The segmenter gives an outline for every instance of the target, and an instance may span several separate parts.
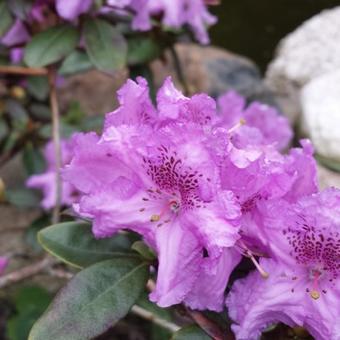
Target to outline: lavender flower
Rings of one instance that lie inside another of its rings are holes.
[[[209,38],[206,30],[208,26],[212,25],[216,22],[216,18],[209,13],[204,0],[177,0],[173,1],[169,0],[109,0],[108,5],[123,9],[131,9],[134,13],[132,24],[133,29],[143,31],[150,30],[152,26],[151,20],[152,16],[161,15],[163,24],[172,28],[178,29],[185,25],[189,25],[194,33],[196,38],[200,43],[205,44],[209,43]]]
[[[270,244],[276,260],[262,260],[261,265],[270,273],[269,280],[263,280],[258,273],[252,273],[245,279],[236,282],[227,300],[230,315],[237,324],[233,326],[237,339],[256,339],[260,336],[260,332],[272,323],[283,322],[290,326],[300,325],[304,327],[317,339],[323,340],[339,338],[340,334],[338,323],[340,316],[340,310],[338,305],[340,290],[340,235],[339,231],[340,219],[340,190],[334,189],[329,189],[317,194],[301,198],[297,203],[291,204],[282,200],[267,206],[267,225]]]
[[[43,199],[41,203],[42,207],[47,210],[52,208],[55,204],[56,200],[56,178],[55,157],[54,146],[52,142],[49,142],[46,146],[44,152],[45,159],[47,164],[47,168],[45,172],[41,174],[34,175],[29,178],[26,183],[27,187],[41,190],[43,194]],[[62,183],[62,196],[61,203],[67,205],[71,205],[75,201],[76,197],[76,193],[73,186],[68,183]],[[70,161],[71,155],[71,146],[69,142],[64,139],[61,143],[62,164],[65,165]]]
[[[9,261],[9,258],[6,256],[0,256],[0,275],[2,275],[8,265]]]
[[[218,98],[218,102],[219,112],[222,117],[220,124],[225,127],[232,127],[241,119],[245,119],[247,127],[256,127],[262,136],[262,143],[271,144],[275,144],[277,149],[281,150],[287,147],[292,137],[292,132],[287,118],[279,115],[276,109],[265,104],[254,102],[247,107],[246,106],[244,98],[234,91],[230,91]]]

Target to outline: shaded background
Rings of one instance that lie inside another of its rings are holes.
[[[257,63],[263,73],[268,63],[272,58],[278,43],[281,39],[300,25],[307,19],[325,9],[334,7],[340,5],[340,0],[221,0],[221,5],[209,8],[218,18],[219,22],[210,29],[210,34],[213,44],[223,47],[231,51],[247,56]]]

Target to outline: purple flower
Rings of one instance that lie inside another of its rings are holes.
[[[234,91],[230,91],[218,98],[218,102],[219,112],[222,117],[219,124],[225,127],[231,127],[238,123],[241,119],[245,119],[247,127],[252,127],[256,128],[261,132],[263,139],[263,143],[276,145],[277,149],[281,150],[286,148],[292,137],[292,131],[287,118],[279,115],[275,108],[269,106],[258,102],[252,102],[246,109],[245,104],[245,99]]]
[[[92,0],[55,0],[56,5],[56,9],[59,15],[63,18],[67,20],[71,21],[75,20],[78,16],[89,11],[90,8],[92,4]]]
[[[291,326],[298,325],[305,327],[316,339],[337,339],[340,335],[338,324],[340,313],[339,303],[340,291],[340,190],[334,189],[329,189],[322,192],[300,198],[295,204],[291,204],[284,200],[280,200],[267,205],[265,225],[268,231],[268,240],[273,254],[276,260],[262,260],[261,264],[269,273],[269,280],[264,280],[256,273],[252,273],[245,279],[235,283],[231,293],[227,300],[227,304],[231,316],[238,325],[233,326],[238,339],[256,339],[262,330],[271,323],[282,322]]]
[[[242,214],[241,221],[241,233],[242,237],[240,245],[243,250],[251,250],[255,253],[266,254],[268,250],[267,243],[267,234],[264,222],[263,206],[268,202],[281,198],[293,203],[301,197],[316,192],[318,187],[316,177],[316,163],[312,155],[313,149],[308,140],[301,141],[303,148],[293,148],[288,155],[281,155],[272,145],[260,146],[248,145],[243,148],[237,147],[231,142],[226,141],[224,148],[220,145],[226,132],[222,129],[217,129],[214,138],[216,142],[211,146],[225,152],[218,155],[220,168],[221,186],[224,190],[232,191],[237,198],[240,205]]]
[[[108,5],[116,7],[119,9],[131,9],[134,13],[132,24],[133,29],[143,31],[152,29],[151,16],[162,15],[162,23],[166,26],[178,29],[185,25],[189,25],[198,41],[203,44],[209,43],[209,38],[207,32],[207,27],[216,23],[216,18],[208,12],[206,4],[203,0],[150,0],[109,0]]]
[[[1,39],[0,42],[4,45],[10,47],[22,44],[26,42],[30,39],[30,36],[26,28],[22,22],[18,19],[17,19],[13,25],[11,27],[5,34]]]
[[[27,187],[42,190],[43,195],[43,199],[40,205],[45,209],[51,209],[55,205],[56,197],[56,185],[55,162],[54,144],[50,141],[46,146],[44,152],[45,159],[47,164],[47,168],[45,172],[41,174],[34,175],[28,178],[26,183]],[[62,182],[62,196],[61,203],[67,205],[71,205],[75,201],[76,197],[76,193],[73,185],[66,182]],[[62,165],[66,164],[70,161],[71,155],[71,146],[68,141],[65,140],[61,142]]]
[[[175,89],[169,78],[157,95],[157,111],[149,100],[147,84],[141,77],[136,82],[128,81],[118,93],[120,107],[107,115],[103,134],[100,138],[95,134],[78,134],[72,139],[74,155],[71,162],[63,169],[63,178],[81,192],[80,199],[74,206],[77,213],[93,220],[93,231],[96,237],[108,237],[122,229],[130,229],[142,235],[147,243],[157,252],[159,261],[157,285],[150,298],[161,306],[168,306],[184,301],[187,305],[201,309],[222,310],[224,292],[229,275],[240,259],[239,253],[231,249],[238,239],[238,220],[240,216],[240,208],[233,193],[220,188],[219,170],[206,144],[207,135],[203,124],[211,122],[203,114],[208,107],[214,112],[215,105],[213,100],[205,95],[198,95],[191,98],[185,97]],[[214,291],[209,293],[203,282],[208,282],[215,287]]]
[[[235,323],[232,327],[237,340],[259,339],[262,331],[274,324],[281,322],[291,327],[300,326],[306,328],[311,335],[317,340],[339,339],[340,332],[338,321],[340,316],[338,303],[339,299],[340,289],[339,279],[335,282],[331,289],[327,289],[327,293],[322,295],[318,300],[312,299],[306,289],[307,279],[304,272],[304,277],[299,277],[288,275],[282,267],[276,262],[270,259],[262,259],[260,262],[263,269],[270,273],[269,278],[265,279],[257,272],[250,273],[245,279],[237,280],[234,284],[231,291],[228,296],[226,302],[228,309],[228,314]]]
[[[8,265],[9,261],[9,258],[6,256],[0,256],[0,276],[2,275]]]
[[[233,245],[238,238],[238,228],[236,222],[238,215],[224,208],[226,204],[234,205],[233,196],[221,190],[217,193],[218,181],[217,170],[202,142],[204,136],[198,128],[179,125],[168,126],[157,131],[147,126],[120,125],[108,127],[104,135],[100,140],[93,134],[80,135],[76,137],[75,155],[71,162],[64,170],[64,178],[84,194],[74,208],[79,214],[93,219],[93,231],[96,237],[108,237],[122,229],[130,229],[143,235],[146,242],[157,251],[159,261],[157,285],[150,298],[163,307],[182,302],[196,284],[199,276],[211,275],[211,264],[219,262],[224,251]],[[220,308],[225,286],[219,290],[219,299],[210,303],[210,308]],[[207,307],[203,301],[201,308]],[[227,278],[221,282],[226,285]],[[231,261],[231,270],[235,264]],[[206,264],[210,260],[210,266]]]

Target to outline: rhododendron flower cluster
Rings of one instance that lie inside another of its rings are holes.
[[[192,309],[221,311],[226,307],[234,323],[232,327],[237,339],[258,339],[262,331],[272,324],[282,322],[290,326],[303,326],[317,339],[337,339],[340,335],[339,321],[340,265],[340,191],[332,188],[318,193],[316,166],[311,143],[307,140],[300,140],[301,147],[287,149],[292,135],[287,119],[279,115],[274,108],[255,102],[246,106],[244,98],[230,91],[216,100],[203,93],[188,98],[176,89],[169,77],[157,93],[156,106],[151,102],[147,82],[141,77],[135,81],[129,80],[118,92],[119,108],[106,115],[102,135],[91,132],[75,134],[68,142],[70,153],[62,171],[64,186],[69,185],[78,192],[72,207],[80,217],[92,220],[93,235],[97,238],[111,237],[120,230],[131,230],[141,235],[145,243],[155,251],[158,257],[156,285],[149,298],[162,307],[183,303]],[[253,261],[254,271],[233,283],[230,292],[225,296],[231,273],[238,265],[243,255]]]
[[[207,6],[204,0],[178,0],[174,2],[167,0],[123,0],[108,0],[101,8],[92,0],[35,0],[32,5],[25,18],[18,17],[14,22],[0,38],[0,43],[9,47],[14,47],[11,51],[11,56],[12,62],[20,62],[22,55],[22,50],[21,45],[28,42],[31,38],[31,33],[37,31],[37,27],[45,28],[62,20],[76,24],[79,16],[85,13],[90,13],[94,15],[113,12],[130,16],[132,15],[132,29],[139,31],[147,31],[153,28],[153,21],[155,17],[160,17],[163,24],[174,29],[179,29],[185,25],[190,27],[198,41],[203,44],[207,44],[210,41],[207,33],[207,27],[215,23],[217,19],[207,11]],[[57,15],[60,18],[52,18]]]

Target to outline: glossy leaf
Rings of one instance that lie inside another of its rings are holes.
[[[127,44],[122,34],[114,27],[105,21],[100,19],[87,19],[84,24],[84,37],[86,50],[90,59],[97,69],[104,71],[115,71],[125,66],[127,53]]]
[[[28,340],[44,340],[48,339],[59,340],[82,340],[91,339],[105,331],[126,315],[143,290],[148,278],[148,265],[137,259],[127,258],[120,258],[101,262],[87,268],[76,275],[58,294],[49,308],[33,327]]]
[[[22,156],[25,169],[28,175],[30,175],[40,173],[44,171],[45,167],[45,161],[41,151],[33,146],[32,143],[28,142],[25,146]]]
[[[19,188],[21,189],[10,189],[6,191],[5,196],[7,200],[9,203],[21,208],[27,208],[38,207],[40,203],[40,198],[36,192],[32,190],[24,188]]]
[[[142,241],[138,241],[134,242],[131,248],[141,255],[141,256],[147,260],[155,260],[157,257],[155,253]]]
[[[123,235],[119,234],[114,237],[96,240],[92,233],[90,224],[85,222],[65,222],[45,228],[38,233],[38,239],[41,245],[49,252],[63,261],[69,264],[80,268],[85,267],[97,262],[112,258],[121,257],[137,257],[137,254],[131,252],[130,249],[131,244],[127,238]]]
[[[79,40],[79,34],[76,28],[66,24],[50,28],[36,35],[32,38],[31,42],[26,45],[24,56],[24,60],[27,65],[31,67],[42,67],[53,63],[61,59],[72,52]]]
[[[26,340],[31,329],[35,321],[41,316],[48,306],[51,300],[50,294],[44,289],[37,286],[27,286],[20,289],[15,295],[14,301],[17,314],[12,317],[8,322],[7,327],[7,332],[9,340]]]
[[[128,61],[129,65],[134,65],[147,63],[158,57],[161,53],[161,49],[160,44],[155,41],[149,37],[135,37],[128,39]]]
[[[48,97],[49,91],[49,87],[48,80],[46,76],[32,76],[27,78],[27,89],[30,94],[37,99],[41,101],[46,99]]]
[[[59,70],[59,74],[64,75],[70,75],[86,71],[92,68],[94,66],[93,65],[88,56],[87,53],[74,50],[70,55],[66,57],[61,66]]]
[[[202,329],[195,325],[189,325],[191,326],[186,326],[182,328],[178,331],[172,336],[171,340],[208,340],[213,339],[205,333]]]

